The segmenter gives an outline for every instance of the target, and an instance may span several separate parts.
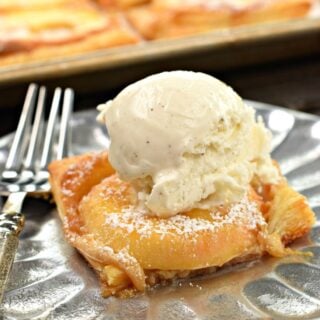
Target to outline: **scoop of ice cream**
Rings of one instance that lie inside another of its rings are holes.
[[[111,139],[109,154],[110,161],[122,180],[132,181],[139,190],[139,198],[153,214],[163,217],[167,217],[194,208],[209,208],[216,205],[240,201],[248,190],[250,182],[256,174],[264,183],[275,183],[279,177],[269,155],[271,136],[260,119],[255,120],[255,111],[244,103],[240,97],[229,87],[215,78],[205,74],[186,71],[175,71],[157,74],[146,78],[127,87],[113,100],[99,107],[101,120],[105,122]]]

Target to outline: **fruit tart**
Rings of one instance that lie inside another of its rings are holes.
[[[267,254],[277,257],[295,254],[287,245],[308,232],[314,223],[315,217],[305,198],[289,186],[278,165],[270,156],[271,135],[253,109],[245,104],[231,88],[209,75],[185,71],[173,71],[151,76],[127,87],[113,100],[99,106],[100,114],[99,119],[106,123],[111,140],[109,150],[76,156],[53,162],[49,168],[53,195],[56,202],[66,238],[85,258],[98,274],[104,296],[114,295],[128,297],[152,287],[179,279],[213,272],[223,266],[251,260]]]

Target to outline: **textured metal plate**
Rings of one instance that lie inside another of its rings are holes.
[[[143,320],[147,319],[170,320],[186,320],[201,319],[205,320],[280,319],[320,319],[320,223],[316,226],[308,236],[296,242],[293,246],[314,252],[312,259],[297,256],[281,259],[266,257],[261,260],[224,269],[213,275],[187,281],[182,281],[171,286],[157,289],[132,299],[122,300],[113,297],[106,299],[100,298],[98,282],[94,273],[78,253],[65,242],[60,226],[56,210],[46,202],[30,199],[26,207],[27,217],[26,228],[21,236],[21,240],[4,301],[4,319],[122,319]],[[317,215],[320,220],[320,118],[313,116],[252,102],[247,102],[256,108],[274,134],[273,147],[273,157],[277,159],[290,182],[294,187],[307,196]],[[109,145],[105,130],[95,123],[96,111],[77,113],[72,122],[74,130],[73,153],[102,149]],[[0,164],[3,166],[11,136],[0,139]]]

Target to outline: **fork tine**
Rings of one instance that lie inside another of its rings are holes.
[[[11,179],[16,178],[15,172],[10,173],[10,171],[16,168],[20,164],[18,160],[19,156],[19,152],[24,143],[28,136],[24,134],[27,126],[30,122],[35,103],[37,89],[37,85],[31,84],[28,89],[27,93],[17,128],[16,133],[14,137],[12,145],[9,152],[8,158],[5,165],[5,169],[2,176],[5,179]]]
[[[38,168],[42,171],[46,170],[49,161],[51,148],[52,144],[54,128],[54,126],[57,116],[59,108],[61,96],[61,92],[62,92],[61,88],[56,88],[55,90],[48,121],[47,128],[44,141],[43,150],[41,157],[40,164],[40,168]]]
[[[39,132],[43,123],[44,119],[43,114],[44,116],[44,112],[46,93],[46,89],[43,85],[39,91],[39,96],[33,125],[28,149],[25,162],[24,163],[24,169],[26,170],[30,170],[34,169],[34,163],[36,151],[36,148],[39,137]]]
[[[59,138],[58,142],[57,159],[59,160],[66,156],[67,156],[70,142],[70,137],[69,122],[70,118],[73,108],[74,96],[74,92],[71,88],[67,88],[64,93],[64,96],[62,114],[60,128]]]

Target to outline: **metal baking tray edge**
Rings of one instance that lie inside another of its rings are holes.
[[[102,69],[108,70],[122,66],[143,62],[189,54],[195,54],[204,51],[231,50],[235,46],[285,39],[301,35],[320,34],[320,18],[313,17],[287,21],[285,22],[277,22],[226,29],[178,39],[145,42],[133,45],[114,48],[105,49],[83,54],[77,54],[69,57],[55,58],[34,62],[0,67],[0,85],[20,81],[35,80],[35,79],[66,76]]]

